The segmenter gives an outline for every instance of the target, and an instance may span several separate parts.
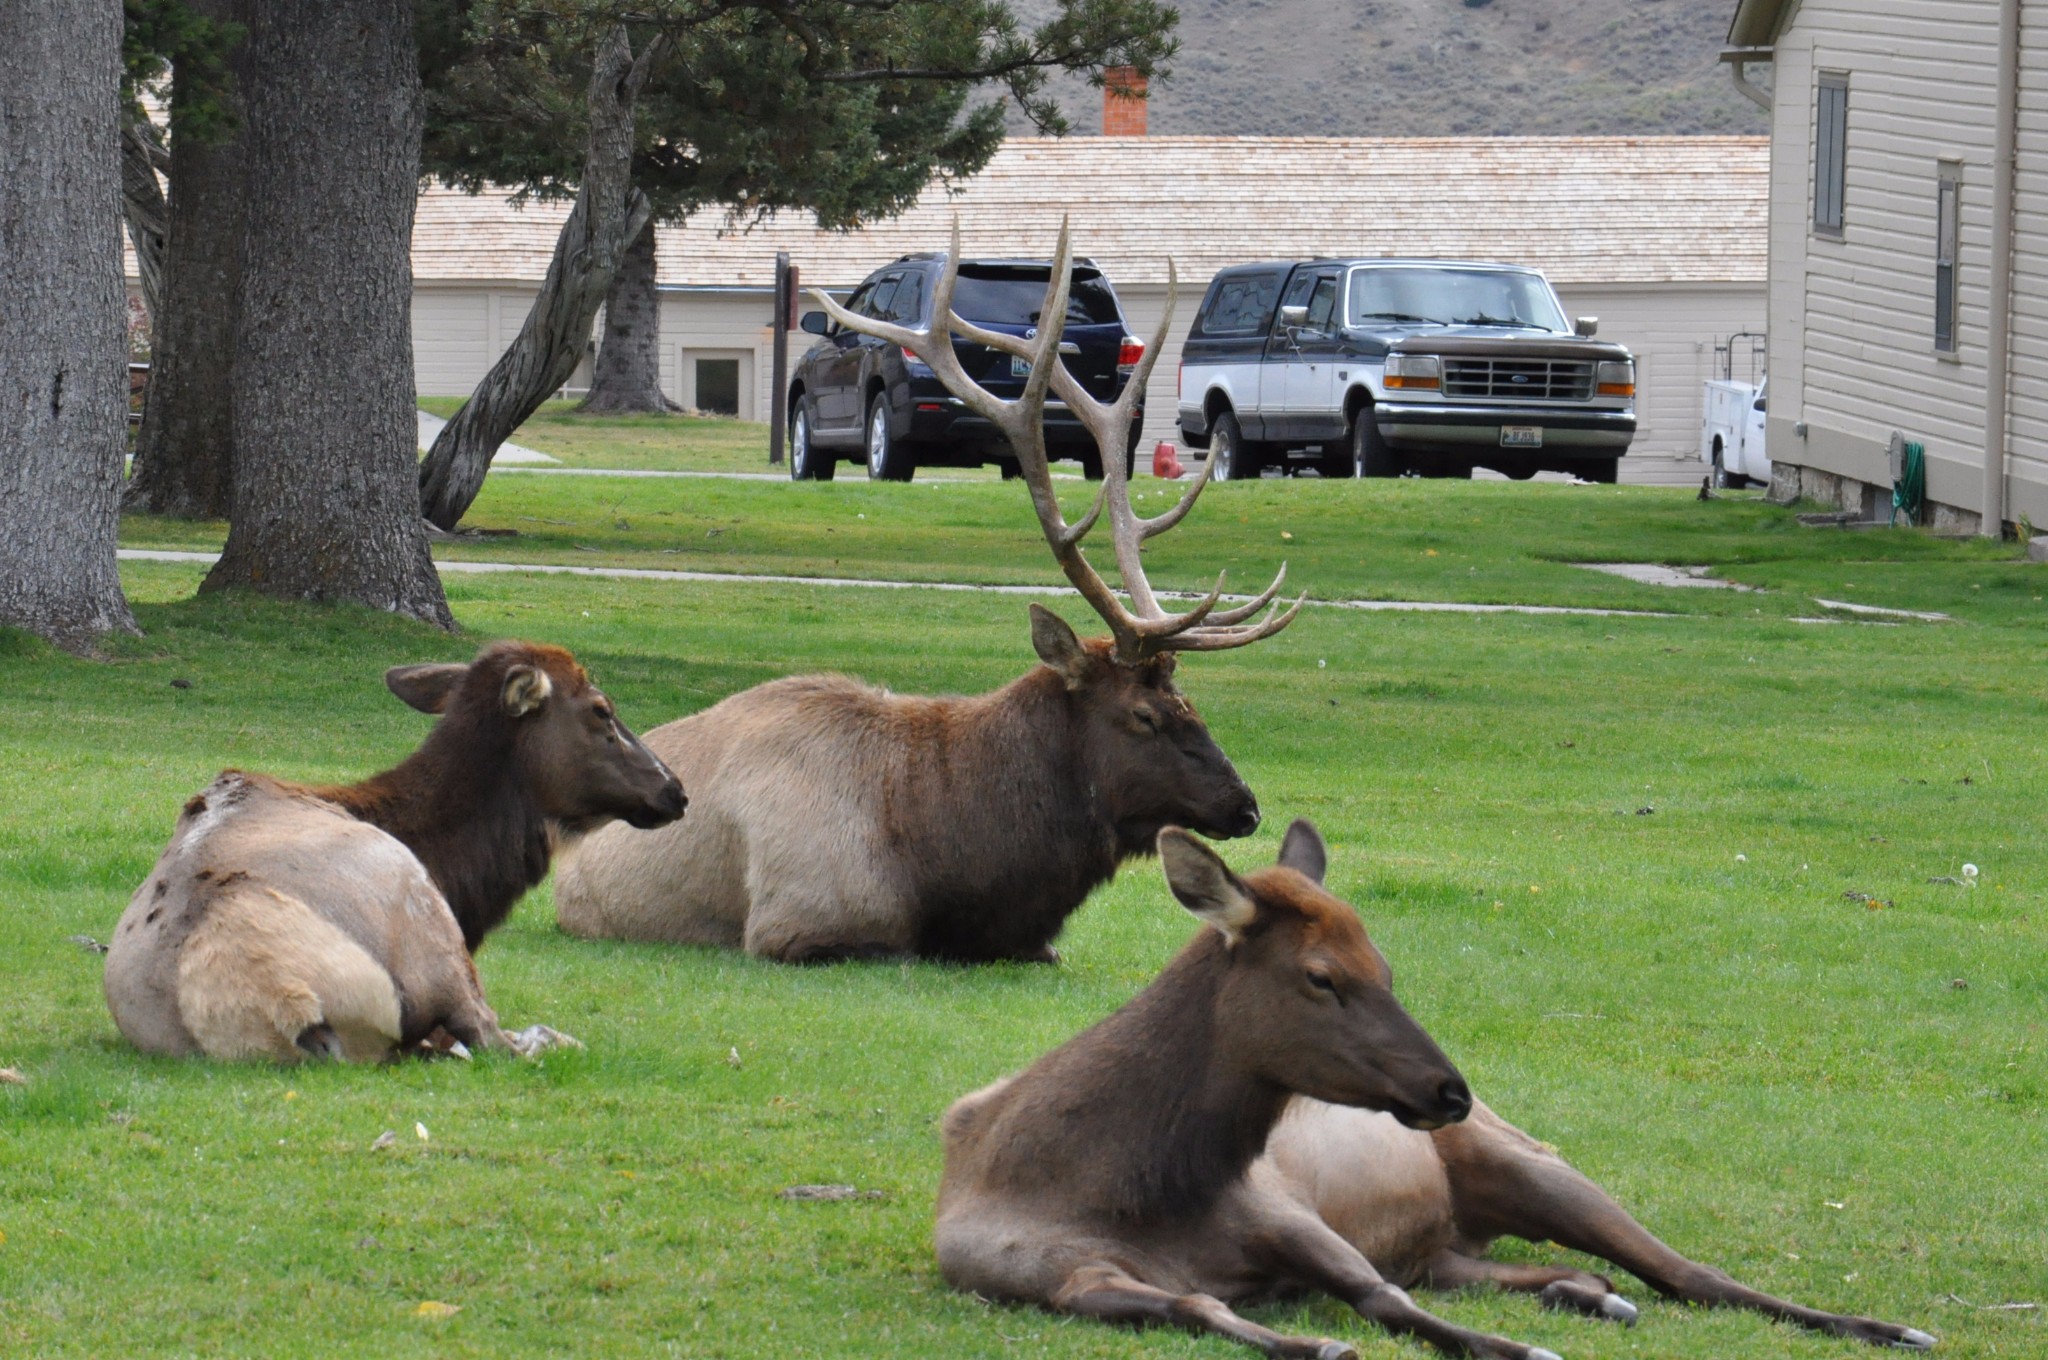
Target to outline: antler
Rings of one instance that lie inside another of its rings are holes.
[[[1088,393],[1058,357],[1073,273],[1070,231],[1064,219],[1036,339],[1030,340],[981,328],[952,313],[951,301],[961,255],[959,222],[955,217],[946,266],[937,285],[929,321],[921,330],[854,314],[816,290],[813,295],[838,324],[904,347],[929,366],[946,387],[1003,434],[1014,452],[1047,541],[1065,576],[1109,626],[1120,658],[1133,663],[1162,652],[1219,650],[1246,645],[1278,632],[1294,619],[1306,596],[1256,622],[1247,622],[1274,601],[1287,574],[1284,563],[1272,583],[1250,602],[1219,611],[1224,577],[1191,610],[1175,615],[1162,608],[1145,575],[1140,555],[1142,543],[1171,529],[1186,516],[1208,481],[1213,460],[1206,460],[1198,476],[1171,508],[1152,518],[1138,518],[1130,504],[1126,443],[1133,406],[1141,395],[1171,326],[1178,278],[1170,259],[1166,310],[1152,342],[1116,402],[1105,405]],[[1044,408],[1049,388],[1077,416],[1098,445],[1104,485],[1087,514],[1068,525],[1054,495],[1044,439]],[[1012,401],[996,397],[967,375],[952,345],[955,335],[1028,361],[1030,369],[1022,394]],[[1107,509],[1118,571],[1131,602],[1129,609],[1087,561],[1079,546]]]

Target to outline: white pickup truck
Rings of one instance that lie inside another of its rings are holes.
[[[1714,487],[1740,487],[1752,482],[1769,483],[1772,468],[1765,450],[1766,384],[1710,378],[1705,384],[1704,409],[1700,456],[1710,467]]]

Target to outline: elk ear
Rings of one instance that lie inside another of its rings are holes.
[[[552,692],[552,682],[546,671],[532,665],[518,665],[507,670],[501,693],[502,702],[508,717],[519,718],[539,709],[545,704]]]
[[[430,663],[389,668],[385,674],[385,682],[394,695],[418,711],[431,714],[441,714],[446,708],[449,698],[468,672],[468,665],[452,663]]]
[[[1088,653],[1071,627],[1058,615],[1034,602],[1029,607],[1032,625],[1032,641],[1036,653],[1046,665],[1062,676],[1070,689],[1079,687],[1087,672]]]
[[[1295,870],[1319,884],[1324,881],[1328,859],[1326,846],[1314,824],[1305,818],[1297,818],[1290,825],[1284,837],[1277,862],[1281,866]]]
[[[1257,915],[1257,901],[1214,851],[1187,831],[1171,826],[1159,832],[1157,847],[1171,891],[1185,908],[1235,943]]]

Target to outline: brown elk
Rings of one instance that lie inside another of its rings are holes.
[[[1756,1292],[1669,1249],[1560,1157],[1476,1103],[1460,1074],[1391,993],[1391,973],[1352,909],[1323,890],[1326,851],[1313,826],[1294,822],[1275,866],[1239,879],[1211,849],[1176,828],[1161,833],[1159,852],[1172,891],[1208,928],[1129,1004],[1025,1070],[957,1101],[944,1117],[945,1160],[935,1238],[942,1273],[960,1290],[1111,1321],[1214,1331],[1279,1357],[1336,1360],[1356,1353],[1339,1340],[1284,1336],[1237,1315],[1232,1303],[1312,1290],[1331,1295],[1393,1332],[1414,1335],[1449,1353],[1507,1360],[1557,1360],[1549,1351],[1455,1326],[1417,1307],[1405,1287],[1481,1284],[1538,1292],[1547,1304],[1626,1322],[1636,1314],[1603,1277],[1575,1269],[1488,1263],[1479,1254],[1503,1234],[1553,1241],[1609,1259],[1674,1299],[1746,1307],[1832,1334],[1914,1349],[1934,1342],[1914,1328],[1812,1310]]]
[[[126,910],[109,945],[104,990],[119,1030],[144,1051],[225,1059],[330,1057],[371,1061],[442,1033],[457,1045],[534,1052],[569,1039],[543,1025],[508,1035],[485,1002],[470,952],[547,870],[555,842],[617,818],[640,828],[679,818],[686,802],[675,775],[619,723],[609,700],[565,650],[508,641],[485,648],[471,664],[398,666],[384,677],[400,700],[441,718],[419,750],[398,766],[354,786],[313,787],[231,769],[186,803],[169,846]]]
[[[1256,801],[1172,680],[1176,653],[1241,647],[1285,628],[1301,603],[1249,623],[1275,599],[1285,572],[1249,604],[1219,610],[1221,584],[1183,614],[1163,610],[1144,575],[1139,547],[1185,517],[1206,481],[1206,470],[1169,511],[1141,520],[1132,510],[1122,441],[1173,312],[1114,406],[1095,401],[1057,359],[1071,278],[1069,237],[1063,228],[1038,336],[1031,342],[973,327],[950,312],[960,238],[957,225],[928,328],[919,331],[855,315],[818,296],[839,322],[909,348],[1011,442],[1045,536],[1066,577],[1109,626],[1112,639],[1082,641],[1052,612],[1032,606],[1032,642],[1043,664],[999,691],[976,697],[901,697],[835,675],[772,681],[648,733],[647,742],[680,773],[696,802],[687,822],[648,838],[599,832],[560,865],[555,893],[559,922],[573,934],[731,947],[790,962],[903,953],[965,961],[1048,960],[1063,922],[1125,859],[1150,852],[1159,829],[1177,823],[1217,837],[1248,834],[1259,823]],[[1042,419],[1050,390],[1092,431],[1105,473],[1094,507],[1071,526],[1061,515],[1047,465]],[[1023,395],[1007,402],[979,387],[963,368],[954,335],[1031,363]],[[1081,554],[1081,540],[1106,512],[1128,608]]]

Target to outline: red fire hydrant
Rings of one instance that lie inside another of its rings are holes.
[[[1177,479],[1185,476],[1186,470],[1178,459],[1178,447],[1173,441],[1161,441],[1155,447],[1152,468],[1154,477],[1166,479]]]

